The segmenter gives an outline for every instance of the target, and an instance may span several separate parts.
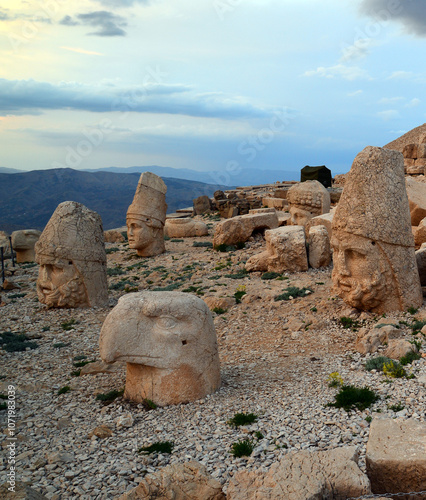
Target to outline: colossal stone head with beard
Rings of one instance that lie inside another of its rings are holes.
[[[103,238],[102,221],[98,214],[75,202],[64,202],[58,206],[36,244],[36,259],[40,266],[37,284],[37,290],[39,301],[50,307],[83,307],[102,306],[106,304],[107,300],[106,256]]]
[[[332,277],[335,291],[349,305],[356,308],[381,314],[387,312],[422,306],[422,295],[416,262],[408,200],[405,186],[403,158],[400,152],[367,146],[355,159],[346,180],[344,191],[335,212],[332,225],[333,269]]]

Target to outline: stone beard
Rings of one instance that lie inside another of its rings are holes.
[[[385,303],[394,303],[399,306],[398,296],[389,295],[389,291],[395,290],[393,273],[385,253],[380,243],[364,237],[336,230],[331,241],[333,249],[333,259],[334,265],[332,275],[333,282],[337,293],[346,303],[355,308],[379,313]]]
[[[60,259],[53,259],[40,256],[40,265],[39,276],[37,282],[37,294],[40,302],[45,304],[49,307],[80,307],[89,306],[87,293],[83,278],[75,266],[72,261],[64,261]]]

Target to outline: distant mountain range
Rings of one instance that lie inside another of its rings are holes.
[[[148,166],[118,167],[108,167],[100,169],[93,169],[79,170],[83,172],[105,172],[125,174],[134,173],[141,173],[147,171],[152,172],[159,176],[177,179],[184,179],[201,182],[209,184],[231,186],[243,186],[270,183],[281,181],[300,180],[300,172],[281,170],[264,170],[243,168],[238,172],[214,171],[203,172],[185,168],[179,168],[163,167],[155,165]],[[0,167],[0,173],[22,173],[25,171],[10,168]]]
[[[101,215],[103,222],[104,229],[109,229],[125,225],[126,215],[128,207],[132,201],[140,175],[139,171],[128,173],[120,173],[100,171],[80,171],[66,168],[14,173],[0,173],[0,230],[11,232],[18,229],[35,229],[42,230],[48,221],[58,204],[64,201],[75,201],[83,204]],[[211,197],[216,189],[226,189],[228,186],[208,184],[196,181],[163,177],[168,189],[166,199],[168,206],[168,213],[173,212],[177,209],[191,206],[194,198],[205,194]]]

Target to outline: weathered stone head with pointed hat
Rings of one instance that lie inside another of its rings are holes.
[[[129,207],[127,213],[127,223],[129,247],[137,250],[138,255],[146,257],[160,254],[165,251],[164,240],[164,227],[166,216],[167,205],[165,199],[167,188],[162,179],[158,176],[150,172],[145,172],[141,174],[133,201]]]
[[[326,188],[319,182],[315,180],[310,181],[304,181],[293,186],[288,190],[287,197],[290,206],[289,210],[290,214],[290,218],[289,225],[301,225],[305,226],[310,219],[318,215],[330,212],[330,195]]]
[[[335,289],[339,296],[350,306],[363,310],[380,313],[422,306],[422,295],[416,261],[407,193],[405,187],[403,157],[400,152],[369,146],[358,154],[347,177],[344,190],[335,212],[332,225],[333,231],[331,243],[334,251],[333,259],[334,265],[332,276]]]
[[[83,205],[72,201],[60,203],[56,209],[45,228],[35,246],[36,260],[40,265],[37,287],[38,299],[43,303],[51,307],[84,307],[103,306],[107,303],[108,297],[106,266],[106,257],[101,216]]]

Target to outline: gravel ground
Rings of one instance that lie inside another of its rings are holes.
[[[425,392],[426,359],[422,358],[405,367],[415,378],[388,379],[381,373],[365,371],[366,358],[354,350],[358,326],[370,327],[379,322],[398,324],[405,339],[425,342],[422,333],[413,337],[410,326],[414,319],[426,320],[426,307],[414,313],[399,313],[378,318],[349,308],[331,292],[331,268],[284,275],[279,279],[263,280],[260,273],[235,276],[250,256],[261,251],[264,242],[258,234],[241,250],[223,253],[192,244],[213,241],[211,237],[166,241],[166,254],[150,259],[141,259],[125,244],[108,244],[108,267],[117,271],[109,277],[110,307],[73,310],[47,309],[38,302],[35,290],[38,267],[19,266],[10,278],[20,289],[3,292],[0,310],[0,332],[27,333],[39,346],[19,353],[1,350],[0,393],[6,394],[9,384],[16,388],[17,428],[17,479],[27,482],[50,499],[71,498],[107,499],[116,497],[137,485],[145,475],[171,463],[195,460],[205,464],[210,473],[225,486],[236,471],[255,468],[268,469],[272,463],[290,451],[303,449],[322,450],[350,444],[360,446],[360,467],[365,470],[365,448],[369,431],[369,420],[377,412],[387,416],[425,420],[426,396]],[[186,290],[203,298],[213,296],[231,303],[237,288],[246,292],[241,302],[226,306],[223,314],[213,313],[218,338],[223,384],[218,392],[194,403],[150,410],[119,398],[104,406],[95,395],[125,388],[125,365],[114,366],[114,372],[72,376],[80,357],[87,361],[99,360],[98,339],[103,321],[120,296],[132,291],[170,287],[180,291]],[[349,412],[325,405],[333,400],[337,390],[328,386],[328,375],[338,371],[345,384],[372,388],[381,398],[369,409]],[[172,454],[141,455],[138,449],[158,441],[174,442]],[[236,458],[230,453],[232,444],[247,438],[254,442],[254,450],[250,457]],[[289,286],[311,289],[305,296],[286,301],[274,301],[275,297]],[[240,412],[257,414],[256,423],[236,428],[226,422]],[[6,411],[0,411],[0,440],[5,453],[8,433]],[[90,434],[101,424],[109,427],[113,435],[103,439]],[[2,452],[0,467],[1,483],[6,482],[7,454]],[[356,322],[352,328],[343,328],[340,317],[350,317]],[[398,403],[404,408],[397,413],[388,407]],[[71,389],[58,396],[58,391],[66,385]]]

